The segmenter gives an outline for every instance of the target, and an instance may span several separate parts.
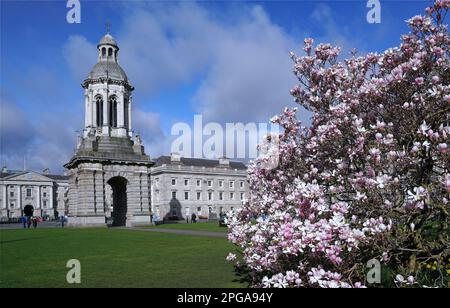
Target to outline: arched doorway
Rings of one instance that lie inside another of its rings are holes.
[[[29,217],[33,216],[34,211],[34,207],[31,205],[26,205],[24,208],[23,212],[24,216],[28,216]]]
[[[112,221],[112,226],[126,226],[127,202],[127,181],[124,177],[117,176],[110,179],[107,183],[111,186],[112,190],[112,196],[113,194],[112,202],[113,210],[111,215]]]

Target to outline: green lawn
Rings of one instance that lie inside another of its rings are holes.
[[[35,230],[0,230],[0,287],[146,287],[242,287],[237,281],[232,266],[226,262],[225,257],[234,248],[225,239],[114,229],[39,229]],[[67,268],[65,263],[70,259],[78,259],[81,263],[81,285],[69,285],[66,281]]]
[[[206,231],[211,232],[218,232],[227,233],[228,229],[227,227],[219,227],[219,223],[217,222],[199,222],[195,223],[176,223],[164,224],[152,227],[153,228],[179,229],[184,230]]]

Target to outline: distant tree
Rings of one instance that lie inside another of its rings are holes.
[[[295,117],[296,109],[286,109],[283,114],[271,120],[283,127],[279,136],[268,136],[268,143],[275,137],[279,142],[279,165],[269,170],[262,167],[272,158],[267,156],[256,160],[249,168],[251,196],[248,203],[228,216],[229,238],[237,246],[241,256],[230,254],[227,259],[234,262],[253,287],[375,287],[380,285],[367,283],[368,262],[381,265],[381,286],[400,287],[414,286],[447,287],[449,282],[450,262],[449,240],[450,180],[449,122],[450,104],[449,36],[445,18],[450,5],[449,0],[439,0],[426,10],[426,16],[416,16],[407,21],[411,32],[402,36],[401,46],[387,50],[381,54],[371,53],[358,57],[354,51],[349,59],[337,61],[341,50],[326,43],[313,47],[313,39],[305,39],[304,56],[291,55],[299,85],[290,91],[297,102],[313,114],[311,127],[303,127]]]

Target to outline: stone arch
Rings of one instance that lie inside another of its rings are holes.
[[[24,216],[28,216],[29,217],[33,216],[34,211],[34,207],[31,205],[29,204],[25,206],[23,210]]]
[[[118,99],[116,95],[111,95],[109,99],[109,125],[112,127],[117,127],[118,121],[117,117],[118,105]]]
[[[96,116],[96,125],[97,127],[101,127],[103,124],[103,99],[101,95],[99,94],[95,96],[95,100]]]
[[[127,212],[128,209],[127,204],[127,186],[128,182],[127,179],[121,176],[115,176],[108,179],[107,184],[111,186],[113,196],[112,201],[113,210],[111,215],[112,221],[112,226],[126,226]]]

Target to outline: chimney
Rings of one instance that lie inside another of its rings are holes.
[[[228,167],[230,165],[230,161],[229,158],[228,158],[224,156],[220,158],[219,159],[219,165],[224,167]]]
[[[181,155],[178,153],[174,152],[169,155],[171,155],[170,160],[171,158],[171,162],[181,162]]]
[[[43,171],[44,176],[45,175],[48,175],[50,172],[49,168],[45,168]]]

